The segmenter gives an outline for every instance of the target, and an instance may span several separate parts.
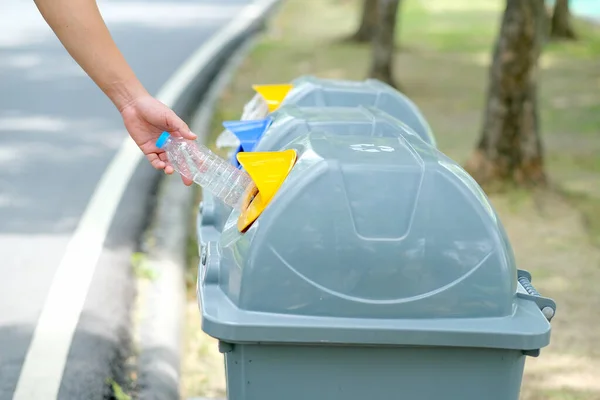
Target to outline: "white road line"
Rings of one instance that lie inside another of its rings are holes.
[[[116,210],[131,177],[143,156],[131,139],[127,137],[103,174],[66,249],[52,282],[23,365],[13,400],[52,400],[57,398],[69,350],[105,240]],[[232,37],[248,28],[258,16],[275,4],[278,0],[259,0],[243,8],[237,16],[215,34],[188,59],[163,86],[156,97],[168,106],[172,106],[201,69],[216,55],[221,47]]]
[[[58,394],[65,364],[73,336],[94,274],[97,261],[102,251],[105,238],[120,200],[133,173],[141,158],[140,151],[133,142],[128,140],[123,144],[103,175],[66,249],[64,256],[55,273],[48,295],[37,324],[19,379],[13,400],[56,399]]]

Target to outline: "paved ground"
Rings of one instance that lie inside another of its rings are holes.
[[[18,385],[26,389],[39,385],[51,386],[55,376],[59,399],[103,399],[106,389],[105,379],[115,373],[126,353],[120,346],[127,339],[128,311],[132,296],[132,283],[128,263],[146,219],[148,202],[157,174],[143,161],[137,168],[122,195],[118,189],[118,206],[108,226],[106,238],[98,258],[91,267],[93,272],[89,289],[74,277],[71,290],[62,290],[62,300],[66,306],[77,307],[70,302],[70,293],[83,295],[82,309],[73,335],[64,335],[69,315],[46,311],[45,329],[40,329],[39,317],[44,309],[58,267],[64,260],[68,245],[104,172],[126,137],[120,118],[110,103],[69,57],[37,12],[31,0],[4,0],[0,14],[0,390],[0,400],[11,399]],[[186,58],[235,14],[247,0],[215,0],[127,1],[108,0],[98,2],[117,42],[147,88],[154,94]],[[103,234],[92,217],[88,223],[88,238]],[[68,350],[63,357],[53,344],[66,341]],[[38,330],[38,351],[30,351],[36,326]],[[85,243],[70,247],[70,253],[88,251]],[[14,400],[35,398],[24,390]],[[22,368],[29,352],[28,368]]]

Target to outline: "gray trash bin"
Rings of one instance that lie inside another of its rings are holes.
[[[295,105],[303,107],[353,107],[365,106],[374,107],[385,112],[408,125],[427,143],[436,146],[435,138],[428,123],[415,103],[403,94],[381,81],[370,79],[363,81],[359,81],[317,78],[309,75],[297,78],[289,85],[258,85],[258,87],[279,87],[288,86],[293,88],[286,88],[284,97],[276,102],[281,107],[288,105]],[[266,104],[266,93],[261,96],[257,94],[246,106],[241,120],[266,118],[269,114]],[[235,139],[225,130],[217,140],[217,146],[222,147],[234,147]],[[247,108],[252,104],[259,104],[261,99],[265,103],[259,112],[248,112]],[[282,94],[281,90],[275,90],[278,97]]]
[[[343,135],[363,135],[367,137],[380,137],[384,136],[397,137],[401,135],[417,135],[411,128],[388,114],[374,107],[359,107],[355,108],[339,107],[320,108],[316,107],[299,107],[295,105],[287,105],[282,107],[270,115],[271,123],[266,130],[259,137],[252,151],[274,151],[282,148],[291,141],[296,138],[312,131],[323,130],[328,134]],[[212,240],[216,241],[232,209],[221,202],[215,201],[211,194],[206,194],[203,198],[201,211],[198,215],[198,236],[203,245]]]
[[[516,268],[514,256],[501,223],[483,191],[460,166],[413,135],[398,137],[369,137],[365,135],[335,135],[317,131],[298,137],[284,147],[297,150],[298,159],[276,195],[244,234],[235,227],[241,212],[232,211],[217,242],[209,242],[199,267],[198,294],[204,332],[218,339],[225,358],[228,400],[326,400],[403,399],[518,400],[526,356],[537,356],[540,349],[549,344],[554,302],[540,296],[530,284],[530,275]]]
[[[406,96],[390,86],[378,80],[370,79],[358,81],[318,78],[314,76],[306,75],[292,81],[293,87],[283,100],[281,106],[292,104],[303,107],[348,107],[371,106],[385,112],[409,126],[427,143],[436,146],[435,138],[428,123],[415,103]]]
[[[325,115],[326,109],[346,107],[351,114],[356,107],[368,107],[377,109],[397,119],[409,127],[427,143],[436,146],[435,138],[428,123],[415,103],[406,96],[383,82],[373,79],[361,81],[344,80],[320,78],[310,75],[306,75],[295,79],[291,83],[293,87],[283,99],[278,110],[270,115],[277,113],[284,106],[295,106],[305,108],[316,108]],[[197,230],[200,242],[204,244],[211,240],[216,240],[229,210],[226,206],[213,199],[211,195],[206,195],[203,199],[197,223]],[[267,117],[266,113],[263,117]]]

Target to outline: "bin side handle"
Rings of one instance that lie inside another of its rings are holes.
[[[549,321],[554,317],[556,310],[556,304],[552,299],[541,296],[540,294],[531,283],[531,275],[528,271],[522,270],[518,270],[518,284],[517,296],[529,300],[534,301],[547,319]]]

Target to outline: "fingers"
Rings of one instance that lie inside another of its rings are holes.
[[[158,170],[163,170],[165,174],[170,175],[174,173],[175,171],[172,165],[169,164],[165,153],[155,154],[157,153],[152,153],[146,156],[153,167]],[[180,175],[183,182],[187,187],[193,184],[192,180],[182,175]]]
[[[164,152],[162,153],[158,153],[158,158],[165,163],[165,165],[164,170],[165,174],[169,175],[173,173],[175,171],[172,165],[169,163],[167,154]]]
[[[195,140],[197,139],[197,135],[190,131],[189,128],[188,129],[185,133],[181,133],[182,137],[189,140]]]
[[[187,178],[182,175],[181,174],[181,178],[183,182],[186,186],[188,186],[192,185],[193,181],[192,180]]]
[[[156,153],[152,153],[147,155],[147,157],[150,162],[150,163],[155,169],[160,170],[164,169],[167,165],[167,163],[159,158],[159,157]]]
[[[193,140],[197,139],[197,135],[196,135],[190,130],[188,126],[174,111],[169,109],[166,114],[165,126],[173,133],[178,133],[182,137],[189,140]]]
[[[158,170],[165,169],[166,165],[164,162],[158,159],[151,161],[151,165],[156,169]]]
[[[174,168],[168,162],[167,157],[165,153],[155,154],[157,153],[152,153],[147,155],[147,157],[153,167],[158,170],[164,170],[165,174],[170,175],[175,172]]]
[[[167,161],[164,170],[165,174],[169,175],[174,174],[175,170],[172,165],[170,165]],[[192,180],[182,175],[180,175],[181,178],[183,182],[186,186],[190,186],[193,182]],[[167,154],[162,153],[158,155],[160,156],[159,157],[164,160],[167,160],[166,155]]]

